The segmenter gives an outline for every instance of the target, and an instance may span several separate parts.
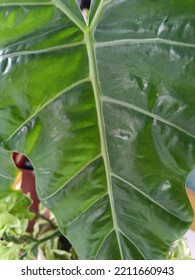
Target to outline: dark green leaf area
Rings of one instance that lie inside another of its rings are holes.
[[[79,253],[79,258],[96,258],[96,254],[103,246],[106,236],[113,230],[112,215],[108,194],[107,194],[105,173],[102,159],[101,157],[91,162],[87,167],[86,167],[65,186],[55,194],[44,201],[47,206],[52,209],[58,220],[61,229],[65,234],[69,238],[70,242],[74,241],[74,247]],[[90,242],[91,246],[87,246]],[[118,255],[114,257],[120,257]]]
[[[113,193],[117,218],[120,234],[124,240],[122,241],[121,245],[123,253],[127,256],[133,252],[136,248],[138,252],[134,257],[139,259],[141,255],[145,259],[162,259],[166,258],[166,249],[172,241],[173,242],[177,236],[177,231],[185,232],[186,223],[180,223],[180,218],[169,212],[167,208],[163,207],[151,198],[146,196],[134,186],[118,178],[113,177]],[[128,241],[130,242],[126,248],[127,242]],[[146,242],[142,243],[143,238]],[[174,227],[175,234],[172,229]],[[130,250],[132,246],[134,250]],[[131,197],[131,200],[128,198]]]
[[[195,90],[194,70],[195,65],[194,56],[195,48],[168,45],[161,43],[146,42],[140,43],[138,42],[132,43],[122,43],[115,45],[104,47],[100,45],[96,51],[101,82],[101,87],[103,95],[113,99],[123,101],[127,104],[136,106],[137,110],[142,109],[152,113],[154,118],[157,116],[167,120],[190,133],[195,134],[195,114],[194,116],[195,100],[193,97]]]
[[[79,20],[80,25],[85,26],[85,21],[79,6],[77,2],[78,1],[68,0],[55,0],[56,5],[58,5],[62,3],[65,8],[66,12],[69,14],[73,13],[72,14],[78,19],[76,20]]]
[[[70,240],[74,240],[74,245],[77,252],[79,252],[79,259],[95,259],[100,249],[104,247],[105,239],[110,232],[113,228],[112,218],[112,214],[110,210],[109,198],[107,194],[102,198],[101,198],[88,209],[78,217],[78,219],[70,225],[70,226],[67,230],[67,235]],[[113,242],[117,246],[113,253],[117,252],[118,253],[117,249],[118,245],[117,240]],[[114,255],[114,259],[120,259],[120,254]],[[110,252],[110,248],[107,247],[108,252]],[[114,237],[116,240],[116,233]],[[109,256],[107,253],[107,260]],[[91,244],[91,246],[88,245]]]
[[[170,211],[170,212],[189,223],[192,220],[189,216],[189,208],[187,205],[187,199],[185,191],[181,186],[184,185],[186,177],[195,161],[195,156],[194,139],[184,133],[176,128],[166,124],[167,123],[155,119],[131,108],[110,102],[109,100],[104,102],[104,113],[106,125],[108,148],[109,155],[112,172],[116,175],[133,185],[137,190],[142,192]],[[182,203],[185,199],[186,205]],[[138,206],[138,211],[141,210]]]
[[[95,38],[98,42],[113,41],[125,39],[140,39],[159,38],[190,43],[195,44],[195,17],[194,19],[195,9],[194,0],[187,0],[183,1],[179,0],[174,1],[170,0],[127,0],[122,1],[114,0],[115,1],[110,1],[102,14],[101,20],[98,24],[96,28]]]

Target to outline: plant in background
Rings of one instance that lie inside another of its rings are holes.
[[[29,0],[24,2],[20,0],[0,0],[0,135],[1,147],[10,151],[16,151],[26,155],[32,162],[36,178],[37,193],[42,203],[53,212],[60,230],[69,240],[80,259],[166,259],[172,243],[186,232],[192,221],[193,215],[185,190],[185,182],[188,174],[195,164],[195,135],[194,118],[195,97],[194,62],[195,42],[194,1],[168,0],[123,0],[103,0],[91,1],[90,12],[86,21],[83,16],[77,2],[72,0]],[[5,191],[5,186],[1,183],[1,187]]]
[[[190,251],[188,246],[187,239],[184,237],[182,237],[182,238],[174,242],[174,243],[171,247],[168,255],[168,259],[171,260],[192,260]]]
[[[64,260],[77,258],[77,257],[73,249],[66,239],[62,236],[59,230],[54,215],[45,208],[40,203],[37,211],[35,211],[31,200],[28,196],[32,196],[32,192],[27,195],[23,194],[21,190],[16,190],[21,183],[21,171],[19,173],[15,169],[8,153],[0,149],[0,156],[1,160],[0,167],[1,172],[0,175],[1,178],[0,183],[0,260],[6,259],[10,260],[25,259],[35,259],[39,258],[54,259],[64,259]]]

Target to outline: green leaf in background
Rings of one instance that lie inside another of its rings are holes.
[[[0,139],[4,148],[25,154],[30,158],[35,170],[38,195],[44,204],[53,211],[58,221],[60,229],[70,241],[80,259],[165,259],[171,244],[185,233],[192,221],[192,212],[185,191],[185,181],[188,174],[195,164],[195,97],[194,61],[195,47],[195,4],[194,0],[138,0],[128,0],[92,1],[92,8],[87,27],[75,1],[42,1],[8,1],[0,0]]]
[[[59,238],[57,237],[51,240],[47,240],[41,247],[41,249],[43,253],[44,258],[47,260],[71,260],[71,253],[69,253],[63,250],[61,250],[58,248],[59,244]]]
[[[11,213],[3,212],[4,213],[0,214],[0,237],[2,237],[4,233],[8,234],[12,236],[17,235],[15,236],[19,236],[25,233],[28,224],[28,220],[20,220],[16,217],[15,216],[10,214]]]
[[[20,248],[17,244],[11,243],[9,243],[9,247],[6,242],[1,241],[0,244],[0,260],[18,260],[18,256],[20,249]]]
[[[12,260],[19,259],[19,254],[24,247],[24,244],[17,244],[17,243],[21,236],[25,235],[28,224],[28,221],[34,217],[34,214],[29,212],[29,207],[32,201],[20,191],[12,190],[13,186],[16,179],[17,172],[15,167],[11,158],[11,153],[3,150],[0,147],[0,260]]]
[[[185,237],[183,237],[178,240],[174,242],[170,249],[168,256],[168,259],[171,260],[193,260],[193,257],[192,259],[191,254],[188,245],[187,238]]]

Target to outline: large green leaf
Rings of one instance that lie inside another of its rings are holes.
[[[16,174],[16,170],[14,167],[10,152],[8,152],[0,148],[0,199],[10,193],[13,184],[15,180]]]
[[[61,230],[73,245],[80,259],[165,259],[171,243],[185,233],[192,220],[192,212],[185,191],[186,176],[195,165],[195,97],[194,61],[195,47],[195,0],[154,0],[92,1],[88,27],[82,17],[76,2],[63,0],[43,1],[0,0],[0,46],[1,50],[0,63],[0,136],[2,147],[26,154],[31,160],[35,169],[38,194],[43,203],[53,211],[57,219]]]

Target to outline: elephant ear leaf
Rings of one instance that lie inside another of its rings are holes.
[[[0,74],[0,138],[2,147],[25,154],[31,159],[36,175],[37,192],[44,205],[52,210],[56,217],[61,231],[70,241],[80,259],[165,259],[172,243],[186,232],[192,221],[193,215],[185,190],[185,182],[187,175],[195,164],[195,101],[194,94],[195,90],[194,69],[195,40],[194,1],[148,0],[140,1],[130,0],[92,1],[90,15],[86,24],[76,2],[60,0],[47,1],[29,0],[24,2],[18,1],[0,1]]]
[[[0,148],[0,199],[4,197],[8,194],[9,194],[12,188],[12,186],[14,183],[16,175],[16,169],[15,169],[12,161],[10,152],[8,152]]]

